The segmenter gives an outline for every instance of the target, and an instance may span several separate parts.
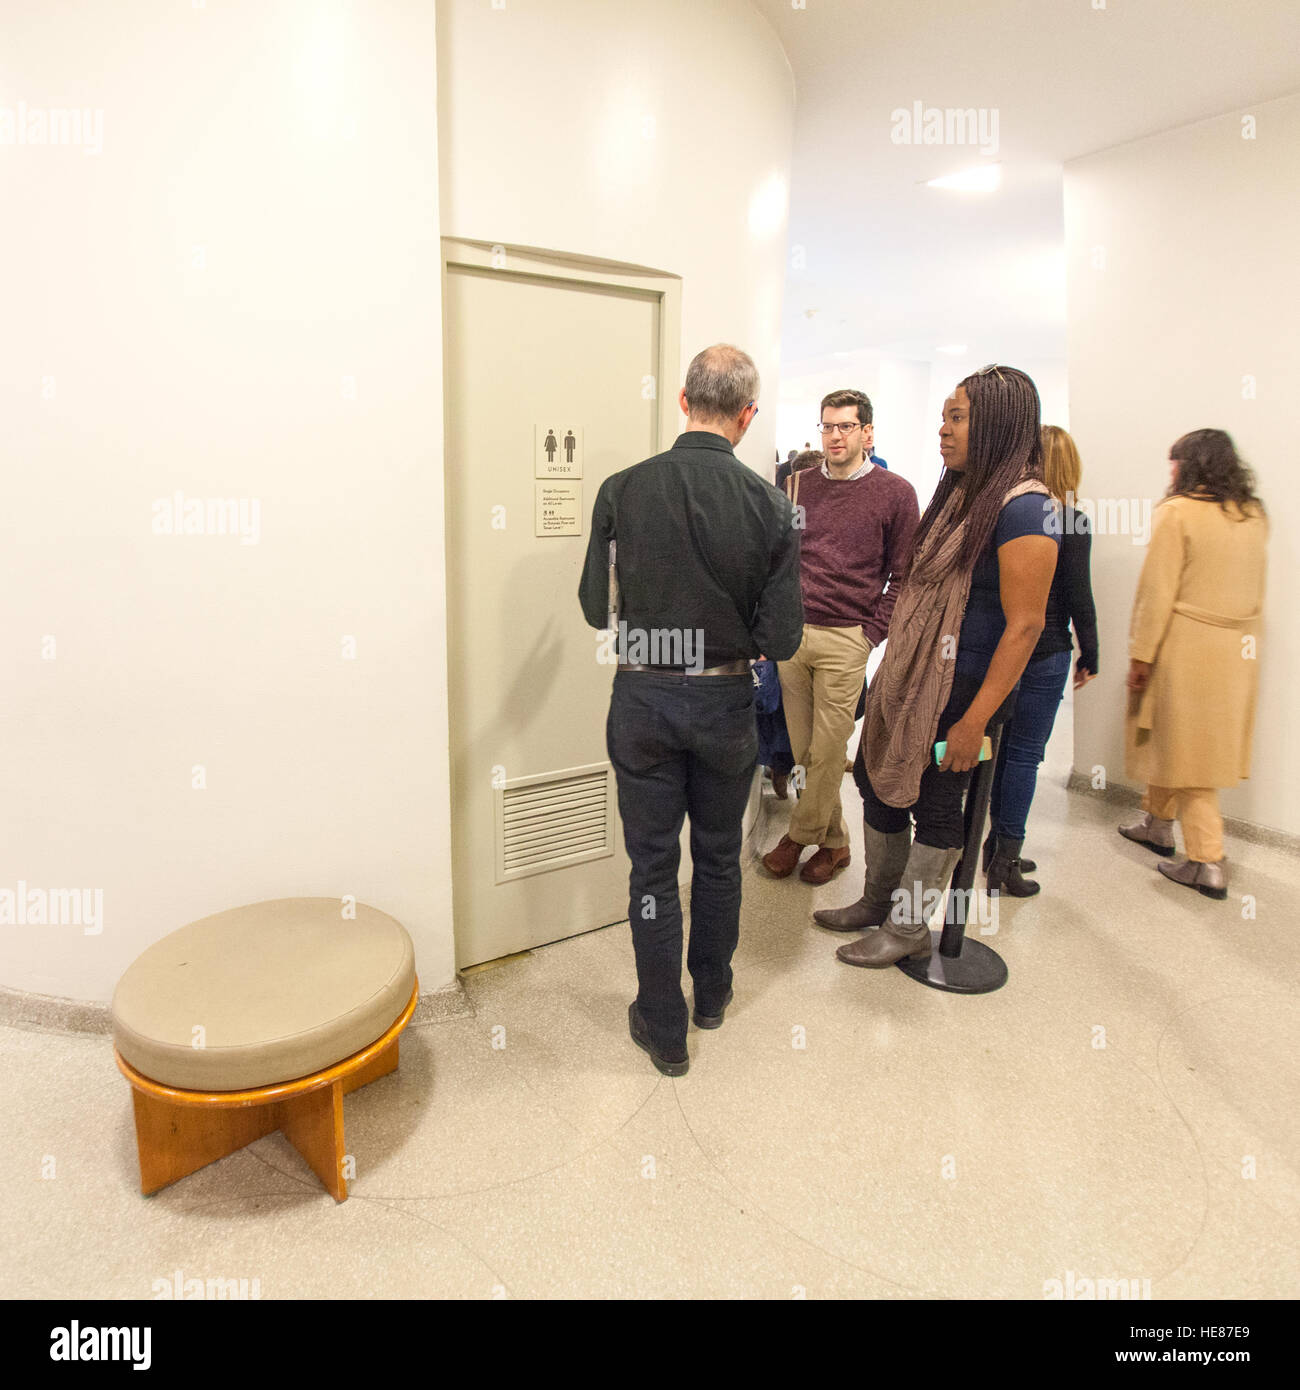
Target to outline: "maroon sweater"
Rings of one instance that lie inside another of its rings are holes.
[[[805,622],[818,626],[845,627],[859,624],[874,647],[884,640],[897,596],[897,584],[887,585],[891,577],[899,575],[908,558],[919,517],[918,497],[910,484],[895,473],[877,466],[857,482],[825,478],[818,467],[806,469],[799,476],[798,506],[804,509],[801,539],[801,575]]]

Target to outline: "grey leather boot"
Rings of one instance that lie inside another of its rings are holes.
[[[962,853],[961,849],[942,849],[913,843],[899,886],[900,898],[878,931],[837,949],[837,958],[849,964],[869,968],[883,968],[905,958],[927,959],[931,953],[931,936],[925,907],[936,902],[934,895],[945,891]]]
[[[877,831],[864,822],[864,841],[866,868],[863,898],[843,908],[815,911],[813,917],[818,924],[831,930],[849,932],[880,926],[891,911],[893,893],[902,878],[911,845],[911,828],[890,834]]]
[[[1211,863],[1188,859],[1176,866],[1161,864],[1157,866],[1162,875],[1174,882],[1194,888],[1205,896],[1220,900],[1227,899],[1226,859]]]
[[[1120,834],[1131,841],[1145,846],[1163,857],[1172,856],[1176,851],[1173,829],[1173,820],[1158,818],[1148,812],[1132,823],[1118,827]]]

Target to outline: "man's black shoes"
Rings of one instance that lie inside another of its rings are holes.
[[[689,1059],[684,1048],[680,1060],[673,1060],[657,1052],[649,1037],[647,1030],[634,1001],[628,1008],[629,1029],[632,1040],[648,1054],[657,1069],[666,1076],[675,1077],[686,1074],[689,1067]]]
[[[721,1026],[725,1017],[726,1007],[733,1001],[734,991],[729,990],[717,1014],[707,1015],[700,1013],[697,1007],[693,1013],[693,1021],[697,1027],[705,1029],[715,1029]]]

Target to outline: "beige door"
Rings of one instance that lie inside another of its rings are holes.
[[[660,380],[676,383],[676,285],[664,276],[517,250],[449,241],[444,244],[444,354],[453,893],[458,966],[464,967],[627,919],[627,866],[604,730],[614,667],[599,660],[600,642],[576,600],[596,490],[607,476],[659,451],[675,417],[661,399]]]

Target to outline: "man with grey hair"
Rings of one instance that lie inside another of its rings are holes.
[[[735,457],[734,449],[757,413],[758,374],[751,357],[731,345],[716,345],[695,356],[678,399],[688,426],[668,451],[608,477],[598,491],[578,598],[591,627],[617,630],[618,659],[607,726],[607,747],[615,772],[630,873],[628,906],[640,989],[629,1010],[630,1035],[665,1076],[687,1072],[687,1006],[681,986],[683,924],[678,889],[681,828],[689,816],[692,865],[688,967],[694,986],[694,1023],[701,1028],[718,1028],[733,996],[731,961],[739,936],[741,826],[756,767],[757,743],[750,662],[761,655],[785,660],[799,648],[803,623],[798,534],[790,501]]]

